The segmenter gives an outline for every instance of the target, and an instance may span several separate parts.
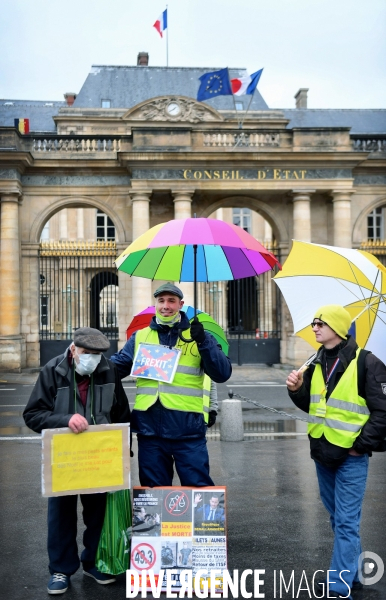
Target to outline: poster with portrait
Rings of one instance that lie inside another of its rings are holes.
[[[152,571],[156,585],[162,577],[162,591],[166,591],[167,571],[171,570],[172,589],[178,591],[182,586],[180,579],[180,571],[191,571],[193,579],[199,570],[227,570],[226,515],[226,487],[215,487],[198,488],[176,487],[155,488],[133,487],[133,531],[130,569],[139,572],[141,583],[146,573],[146,589],[151,592],[151,583],[146,571]],[[221,592],[221,584],[217,589]]]

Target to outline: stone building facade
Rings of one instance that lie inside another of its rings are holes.
[[[250,218],[249,231],[263,242],[271,243],[283,263],[294,239],[354,248],[365,247],[381,256],[385,252],[384,209],[386,202],[386,110],[319,110],[307,108],[307,89],[298,90],[295,109],[271,110],[257,91],[246,113],[249,97],[219,97],[207,102],[195,101],[199,75],[215,69],[161,68],[141,64],[133,67],[97,66],[91,70],[79,94],[66,94],[65,103],[0,100],[0,290],[0,370],[39,366],[43,330],[50,330],[49,342],[68,341],[76,324],[102,325],[99,302],[114,309],[114,317],[102,317],[113,322],[118,348],[124,343],[126,329],[133,315],[152,303],[152,290],[157,282],[115,274],[113,258],[137,237],[159,222],[193,216],[234,220]],[[272,287],[267,278],[263,306],[252,329],[279,329],[280,361],[298,365],[309,353],[309,346],[292,336],[292,323],[284,303],[274,301]],[[229,326],[230,297],[226,282],[218,282],[216,287],[203,289],[203,296],[227,299],[222,325]],[[73,270],[75,284],[59,279],[54,292],[53,273],[65,256],[79,261],[64,269]],[[52,302],[55,293],[66,310],[59,316],[44,314],[44,297]],[[21,136],[13,125],[14,118],[30,118],[30,134]],[[188,303],[192,304],[192,285],[183,284]],[[51,258],[48,269],[46,278],[41,269],[46,256]],[[97,297],[98,307],[92,312],[90,296]],[[86,262],[95,256],[102,260],[100,266]],[[104,287],[114,291],[103,300]],[[243,69],[231,71],[231,76],[243,75]],[[80,314],[88,314],[88,320],[80,322]],[[253,339],[253,345],[267,342]]]

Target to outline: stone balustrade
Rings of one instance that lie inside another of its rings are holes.
[[[273,133],[243,132],[223,133],[208,132],[204,134],[204,141],[203,145],[207,147],[261,147],[265,146],[276,147],[280,146],[280,133]]]
[[[386,153],[386,137],[382,138],[374,139],[368,138],[364,138],[352,138],[352,142],[354,151],[375,152]]]
[[[120,138],[106,137],[98,137],[94,138],[82,137],[72,137],[33,138],[33,143],[32,152],[46,153],[51,152],[107,152],[120,152]]]

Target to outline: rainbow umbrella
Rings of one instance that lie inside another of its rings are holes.
[[[197,309],[196,311],[192,306],[184,305],[181,310],[185,312],[189,320],[192,321],[195,316],[195,312],[196,312],[198,320],[202,323],[205,330],[212,334],[216,340],[221,346],[224,353],[228,356],[229,346],[225,333],[219,324],[208,314]],[[151,320],[155,313],[155,306],[150,306],[136,315],[131,322],[126,332],[127,334],[127,338],[128,340],[135,331],[142,329],[150,324]]]
[[[115,262],[118,269],[131,275],[146,278],[185,282],[192,281],[206,282],[224,280],[234,280],[259,275],[279,265],[277,258],[251,235],[238,226],[215,219],[199,218],[187,218],[189,219],[172,220],[155,226],[139,237],[125,249]],[[196,277],[194,277],[194,257],[196,253]]]
[[[252,236],[238,226],[215,219],[199,218],[187,218],[189,219],[172,220],[155,226],[139,237],[125,249],[115,262],[118,269],[131,275],[152,279],[185,282],[194,282],[194,305],[197,306],[197,282],[204,282],[224,280],[234,280],[259,275],[276,267],[281,268],[277,258]]]

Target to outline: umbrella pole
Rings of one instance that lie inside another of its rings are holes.
[[[193,247],[194,269],[194,319],[198,318],[197,317],[197,244],[194,244]],[[193,341],[193,339],[188,339],[183,336],[181,332],[181,330],[179,330],[179,338],[183,341],[187,343],[189,343]]]
[[[197,314],[197,244],[193,244],[194,262],[194,318],[196,318]]]

